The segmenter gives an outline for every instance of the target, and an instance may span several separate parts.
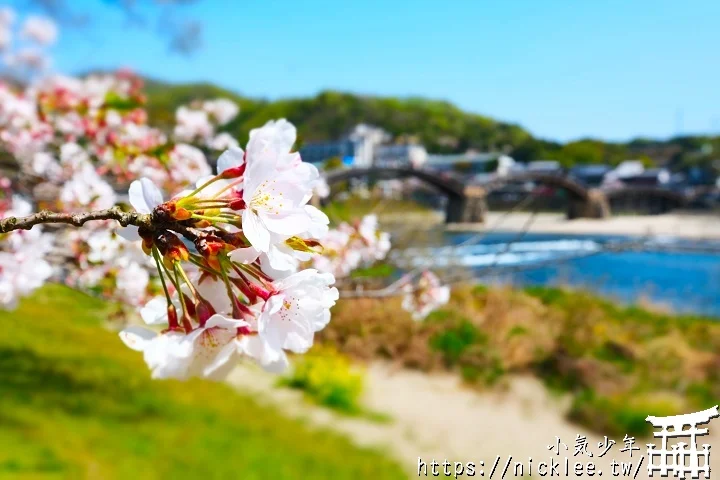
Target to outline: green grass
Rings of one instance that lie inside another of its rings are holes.
[[[364,387],[364,372],[356,367],[353,367],[348,359],[340,354],[335,349],[319,347],[301,357],[296,357],[290,373],[280,379],[280,384],[304,391],[306,395],[316,403],[347,414],[354,415],[362,412],[360,400]]]
[[[102,327],[107,304],[62,286],[48,285],[23,302],[17,311],[0,313],[3,332],[0,338],[0,478],[27,479],[162,479],[171,478],[184,479],[353,478],[405,478],[400,468],[376,452],[356,448],[345,439],[330,432],[312,429],[283,417],[274,409],[264,406],[224,385],[197,380],[189,382],[152,381],[139,353],[126,349],[114,333]]]
[[[375,279],[380,278],[387,278],[392,276],[396,271],[395,267],[388,263],[381,262],[365,268],[359,268],[352,271],[350,277],[354,279],[358,279],[371,278]]]
[[[426,213],[431,211],[431,209],[412,200],[385,200],[374,198],[369,198],[365,199],[355,196],[343,201],[335,200],[323,207],[323,210],[328,216],[333,223],[350,222],[361,219],[365,215],[374,213],[381,217],[385,214],[411,213]]]

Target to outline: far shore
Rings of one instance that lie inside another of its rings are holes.
[[[454,224],[445,226],[448,231],[482,231],[490,229],[494,231],[518,231],[527,230],[533,233],[567,234],[574,235],[615,235],[638,236],[666,236],[693,239],[707,239],[720,240],[720,214],[688,212],[675,212],[658,215],[617,215],[607,219],[582,219],[568,220],[562,213],[538,213],[530,220],[531,212],[489,212],[485,222],[481,224]],[[382,220],[394,222],[401,219],[406,220],[415,215],[405,214],[380,214]],[[434,212],[430,215],[434,221],[443,222],[440,212]],[[428,213],[423,217],[428,220]]]

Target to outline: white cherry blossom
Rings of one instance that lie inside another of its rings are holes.
[[[330,287],[334,282],[334,277],[330,274],[324,274],[312,269],[307,269],[275,282],[275,293],[267,300],[258,319],[258,332],[271,347],[301,353],[306,351],[312,346],[314,334],[326,326],[330,318],[330,309],[339,297],[336,287]]]
[[[295,127],[289,128],[287,122],[282,120],[252,131],[247,149],[246,158],[247,165],[243,188],[243,199],[247,207],[242,214],[243,231],[252,245],[262,252],[269,252],[271,241],[276,242],[304,232],[311,223],[312,219],[305,207],[311,195],[314,167],[304,163],[296,164],[297,154],[289,153],[289,148],[294,142]]]
[[[402,305],[404,309],[412,314],[413,319],[418,320],[422,320],[433,311],[448,302],[450,297],[450,287],[446,285],[442,285],[438,277],[429,271],[423,271],[415,287],[409,283],[405,284],[403,287],[405,294]]]

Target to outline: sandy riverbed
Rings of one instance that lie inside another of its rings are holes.
[[[512,456],[506,480],[513,477],[514,462],[524,462],[524,475],[528,476],[528,459],[533,458],[532,475],[536,477],[538,462],[563,461],[557,476],[578,477],[571,471],[569,475],[564,475],[564,458],[568,456],[570,469],[578,462],[593,462],[599,476],[614,478],[611,472],[611,461],[632,462],[633,471],[651,439],[636,439],[635,446],[641,449],[630,454],[619,450],[625,447],[622,436],[611,436],[617,442],[603,458],[597,458],[602,449],[597,447],[604,437],[565,420],[569,399],[551,395],[539,381],[530,377],[518,377],[513,379],[508,390],[479,392],[463,386],[458,376],[451,374],[424,374],[420,372],[391,368],[387,364],[375,363],[367,371],[364,405],[368,408],[391,417],[389,422],[379,423],[366,419],[343,416],[305,402],[300,392],[273,386],[275,379],[256,368],[240,367],[229,378],[230,383],[241,390],[256,394],[259,400],[275,405],[287,415],[304,419],[313,425],[338,431],[346,435],[359,445],[381,449],[406,467],[409,478],[417,478],[418,456],[425,461],[475,462],[477,469],[475,478],[480,478],[481,469],[488,478],[496,457],[501,458],[494,477],[499,480],[505,463]],[[720,444],[720,419],[710,422],[710,434],[697,443]],[[577,435],[586,437],[593,457],[574,454]],[[555,442],[557,436],[568,447],[567,452],[562,445],[559,457],[547,447]],[[638,471],[637,479],[649,478],[644,463]],[[711,456],[711,464],[714,468],[718,461]]]
[[[529,224],[529,232],[563,234],[655,236],[673,236],[696,239],[720,239],[720,215],[691,213],[671,213],[659,215],[637,215],[617,216],[607,219],[585,219],[567,220],[564,214],[556,213],[536,213]],[[487,216],[486,222],[482,224],[457,224],[446,226],[449,231],[482,231],[488,229],[499,231],[519,231],[525,229],[532,214],[528,212],[520,212],[507,214],[502,212],[490,212]],[[381,221],[394,223],[402,220],[417,223],[422,220],[428,225],[440,225],[444,215],[434,212],[426,215],[421,219],[416,215],[405,214],[401,216],[397,214],[380,215]]]

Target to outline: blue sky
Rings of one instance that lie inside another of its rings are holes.
[[[106,0],[74,0],[69,3],[93,18],[91,25],[81,30],[63,29],[53,52],[57,70],[68,73],[126,65],[149,76],[174,81],[210,81],[250,96],[273,98],[310,95],[327,88],[378,95],[414,95],[448,100],[467,110],[518,123],[540,137],[563,140],[589,136],[621,141],[636,136],[666,137],[681,133],[720,133],[720,0],[612,0],[590,1],[552,0],[447,0],[443,1],[405,0],[323,1],[204,0],[174,9],[173,16],[201,20],[205,25],[203,50],[190,57],[169,53],[166,40],[157,34],[156,18],[168,12],[157,7],[142,7],[152,28],[141,29],[129,26],[126,17]]]

